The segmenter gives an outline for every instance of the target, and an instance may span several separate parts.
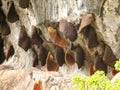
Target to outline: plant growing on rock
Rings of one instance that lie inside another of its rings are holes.
[[[93,75],[89,77],[83,76],[82,77],[78,75],[76,75],[73,77],[71,82],[74,88],[74,90],[119,90],[120,86],[120,80],[118,79],[113,82],[111,82],[111,81],[107,79],[107,75],[106,77],[103,71],[96,71]]]
[[[120,58],[118,61],[117,59],[115,66],[115,70],[120,71]]]

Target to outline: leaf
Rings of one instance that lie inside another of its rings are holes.
[[[118,60],[117,60],[114,66],[115,66],[115,70],[120,71],[120,59]]]

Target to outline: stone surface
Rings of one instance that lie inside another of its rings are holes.
[[[120,79],[120,72],[118,73],[113,77],[111,81],[113,82],[118,79]]]
[[[9,65],[15,69],[18,69],[16,70],[12,70],[6,69],[4,74],[3,68],[7,68],[2,66],[0,67],[4,67],[0,70],[1,75],[0,80],[2,80],[3,84],[0,83],[0,89],[3,90],[22,90],[26,88],[28,90],[32,90],[34,80],[31,77],[30,73],[32,72],[34,76],[37,72],[39,78],[42,77],[43,81],[47,80],[41,76],[45,76],[44,75],[40,75],[42,71],[38,70],[34,72],[31,71],[30,69],[26,71],[27,68],[31,68],[33,64],[34,56],[34,52],[31,48],[26,52],[21,48],[18,45],[18,41],[20,29],[23,24],[26,28],[26,32],[30,37],[32,25],[34,25],[38,27],[42,30],[43,36],[47,41],[51,41],[50,40],[47,30],[47,27],[53,22],[59,22],[62,18],[72,23],[77,27],[77,26],[80,22],[81,16],[85,13],[87,12],[94,13],[96,17],[96,21],[93,25],[95,28],[97,33],[98,39],[100,43],[97,47],[92,49],[88,49],[87,42],[82,34],[78,34],[78,37],[74,44],[80,43],[84,50],[85,50],[86,56],[86,62],[84,66],[80,69],[78,69],[76,63],[74,66],[70,67],[66,65],[64,65],[56,72],[58,76],[62,74],[63,76],[56,80],[60,81],[61,82],[57,82],[59,89],[59,90],[63,90],[67,87],[70,90],[70,84],[68,83],[73,74],[77,73],[82,74],[89,75],[89,66],[90,60],[94,62],[95,58],[95,52],[98,51],[101,55],[104,51],[104,46],[102,42],[109,45],[112,48],[113,52],[117,58],[120,58],[120,0],[68,0],[30,0],[29,8],[23,9],[19,6],[18,0],[12,0],[14,1],[16,10],[19,16],[19,21],[18,21],[14,23],[8,23],[11,29],[11,34],[10,34],[6,36],[2,36],[5,40],[4,44],[5,52],[6,54],[6,48],[7,42],[11,42],[15,50],[15,54],[6,61],[6,59],[3,64],[4,65]],[[51,87],[52,83],[53,82],[49,82],[46,84],[47,83],[42,84],[44,89],[42,90],[51,90],[56,87]],[[8,10],[7,5],[7,1],[10,1],[8,0],[1,0],[3,4],[2,9],[6,15]],[[47,72],[44,73],[49,76],[49,74],[54,78],[54,74],[50,74],[51,73],[46,71],[46,66],[42,67],[40,66],[42,65],[38,65],[37,68]],[[18,78],[17,78],[13,81],[11,80],[16,77],[20,77]],[[12,74],[12,78],[8,80],[8,77],[9,79]],[[11,86],[15,86],[15,88],[10,87],[10,84]],[[34,78],[37,78],[36,74]],[[15,83],[11,84],[11,81]],[[22,86],[21,89],[19,89],[21,85]],[[8,73],[9,77],[6,76]],[[19,79],[21,81],[18,83]],[[65,80],[64,82],[61,80]],[[108,72],[111,73],[111,71]]]
[[[39,80],[42,90],[66,90],[66,88],[70,90],[72,90],[72,87],[70,83],[71,79],[73,75],[71,75],[67,76],[61,73],[55,72],[48,72],[42,71],[38,69],[34,68],[23,69],[15,70],[12,68],[8,66],[4,66],[0,66],[0,77],[1,75],[0,82],[0,89],[3,90],[25,90],[23,89],[28,90],[33,90],[33,89],[35,82],[38,82]],[[1,71],[1,68],[2,67],[5,67],[3,68],[2,69]]]

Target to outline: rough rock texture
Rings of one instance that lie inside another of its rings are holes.
[[[99,29],[99,33],[100,31],[106,43],[111,46],[112,49],[117,58],[119,58],[120,56],[120,20],[119,22],[120,16],[120,7],[119,9],[120,5],[120,1],[119,0],[115,0],[114,4],[112,1],[113,0],[110,0],[106,1],[103,7],[104,7],[103,14],[103,19],[100,18],[96,21],[98,22],[97,24]]]
[[[57,77],[61,76],[60,77],[59,79],[56,78],[55,81],[58,80],[57,85],[59,86],[59,90],[65,90],[63,89],[67,87],[70,90],[70,85],[69,85],[71,77],[76,73],[82,74],[89,75],[89,63],[90,61],[94,61],[95,57],[94,55],[97,50],[100,54],[102,54],[104,50],[102,42],[109,45],[112,48],[113,52],[117,58],[120,58],[120,0],[68,0],[30,0],[30,3],[28,8],[24,9],[21,8],[18,3],[19,0],[12,0],[14,1],[16,10],[19,16],[19,21],[18,21],[14,23],[8,23],[11,29],[11,34],[10,34],[6,36],[2,36],[4,39],[4,51],[6,54],[6,46],[8,42],[12,43],[15,50],[15,54],[10,58],[8,60],[3,62],[4,65],[9,65],[15,69],[13,70],[6,69],[4,70],[4,66],[1,66],[3,69],[0,69],[0,81],[1,82],[2,80],[2,84],[0,83],[0,90],[23,90],[23,88],[26,88],[26,90],[32,90],[34,81],[30,74],[32,73],[36,79],[38,77],[41,82],[43,82],[47,80],[48,79],[42,79],[44,78],[44,74],[50,76],[54,78]],[[76,63],[75,65],[70,67],[66,65],[63,65],[63,66],[59,68],[58,72],[47,72],[46,67],[46,66],[40,67],[42,66],[38,65],[37,68],[41,70],[35,70],[27,69],[32,67],[34,58],[34,52],[31,48],[26,52],[20,47],[18,45],[18,41],[20,29],[23,24],[26,28],[26,33],[30,36],[32,25],[34,25],[38,27],[42,30],[43,36],[47,41],[50,41],[49,36],[47,31],[47,27],[52,23],[54,22],[58,22],[63,18],[72,23],[77,27],[80,22],[81,16],[87,12],[94,13],[96,17],[96,21],[94,25],[95,29],[97,33],[98,39],[100,43],[99,44],[96,48],[92,49],[88,49],[87,42],[84,38],[84,37],[81,33],[79,34],[77,40],[73,43],[75,44],[80,43],[83,48],[84,49],[86,54],[86,58],[85,65],[80,69],[78,69]],[[50,78],[47,83],[42,84],[43,90],[53,90],[49,88],[53,85],[54,80],[50,83],[51,78]],[[7,5],[7,1],[9,0],[1,0],[3,4],[2,9],[6,15],[8,10]],[[66,86],[62,85],[59,85],[63,82]],[[11,80],[16,77],[18,77],[13,81]],[[9,77],[12,77],[9,82]],[[26,85],[23,85],[23,81],[24,83]],[[6,80],[4,79],[8,79],[8,81]],[[44,71],[39,71],[42,70]],[[42,75],[40,74],[43,73]],[[61,81],[64,80],[66,81]],[[13,83],[12,85],[10,84]]]
[[[113,82],[118,79],[120,79],[120,73],[117,73],[112,79],[111,81]]]
[[[0,85],[0,90],[25,90],[23,89],[28,90],[33,90],[33,89],[35,82],[39,82],[38,81],[40,82],[40,87],[41,85],[42,90],[56,90],[55,88],[55,87],[59,88],[57,90],[65,90],[67,88],[70,90],[70,87],[72,90],[70,83],[70,78],[73,77],[69,75],[69,77],[64,76],[64,75],[57,72],[46,72],[33,68],[23,69],[15,70],[11,67],[7,66],[0,66],[0,69],[3,69],[1,70],[0,71],[0,77],[1,75],[0,82],[1,82]]]

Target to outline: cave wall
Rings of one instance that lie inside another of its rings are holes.
[[[23,9],[19,7],[18,1],[14,1],[16,10],[18,14],[20,19],[17,22],[13,23],[9,23],[11,30],[11,34],[8,34],[10,35],[4,37],[5,39],[5,43],[9,41],[14,45],[16,53],[14,54],[18,54],[19,51],[19,55],[23,55],[23,57],[18,57],[20,58],[24,58],[24,56],[29,59],[25,59],[28,61],[32,61],[32,55],[31,57],[32,52],[29,50],[23,54],[21,54],[25,51],[21,49],[17,44],[18,44],[18,39],[20,28],[23,25],[25,25],[28,35],[30,35],[31,30],[31,26],[34,25],[40,28],[44,34],[45,38],[48,40],[49,40],[47,30],[46,30],[49,23],[54,22],[58,22],[63,18],[70,22],[75,24],[76,26],[80,23],[81,15],[82,15],[87,12],[94,13],[96,17],[96,27],[97,25],[96,31],[98,35],[98,39],[99,37],[101,41],[102,40],[111,47],[116,57],[118,58],[120,57],[119,50],[120,50],[119,43],[119,20],[120,16],[119,15],[119,0],[116,0],[114,4],[110,3],[113,1],[108,1],[100,0],[102,1],[91,0],[93,1],[86,0],[83,2],[82,0],[64,1],[56,1],[53,5],[51,1],[50,2],[39,0],[31,0],[31,1],[28,8],[27,9]],[[3,3],[2,9],[3,9],[5,14],[7,14],[8,9],[7,8],[7,1],[9,0],[4,0]],[[78,38],[82,36],[81,35],[80,33]],[[80,42],[81,44],[85,44],[81,41]],[[25,56],[28,55],[29,57]],[[16,56],[18,55],[13,55]]]
[[[95,15],[96,20],[95,23],[95,29],[97,33],[98,39],[100,43],[98,46],[93,49],[89,49],[87,45],[87,42],[82,34],[78,34],[78,38],[77,39],[74,43],[75,44],[79,43],[83,48],[86,53],[86,59],[85,66],[80,69],[78,69],[76,63],[75,65],[70,67],[65,65],[59,68],[58,72],[67,75],[72,73],[71,77],[74,73],[80,73],[84,74],[89,75],[89,61],[94,61],[95,57],[94,55],[97,50],[100,54],[103,52],[103,47],[104,47],[102,43],[103,42],[111,47],[116,57],[116,58],[120,58],[120,20],[119,22],[120,16],[120,1],[118,0],[113,0],[115,1],[109,0],[60,0],[30,0],[29,7],[25,9],[22,9],[19,5],[19,0],[14,0],[15,8],[19,16],[19,20],[14,23],[11,23],[7,21],[9,25],[11,30],[10,34],[6,36],[2,36],[4,39],[4,51],[6,54],[6,45],[9,41],[10,42],[12,43],[15,50],[15,54],[6,61],[6,60],[2,63],[5,65],[9,65],[17,69],[29,68],[33,66],[34,58],[34,53],[32,49],[28,49],[28,51],[27,52],[22,49],[22,48],[18,46],[18,40],[21,26],[24,25],[26,29],[28,35],[30,36],[31,32],[31,26],[34,25],[42,30],[43,35],[46,40],[50,41],[47,29],[50,24],[54,22],[58,22],[63,18],[72,23],[76,26],[77,30],[78,28],[83,14],[87,12],[96,14]],[[2,8],[5,14],[7,15],[8,8],[7,4],[8,0],[1,0],[3,4]],[[37,68],[46,71],[46,66],[42,67],[40,66],[42,65],[38,65]]]

